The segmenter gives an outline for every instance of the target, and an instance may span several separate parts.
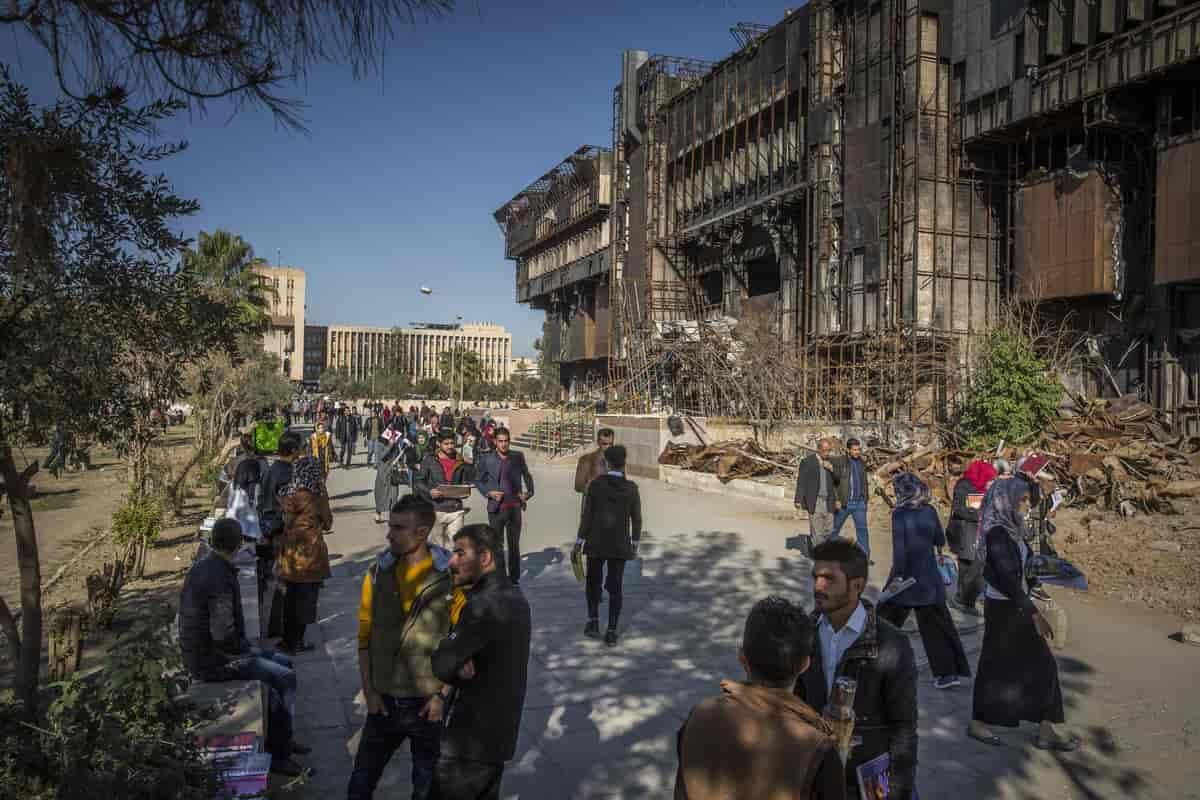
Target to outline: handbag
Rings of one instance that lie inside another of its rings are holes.
[[[936,555],[938,572],[944,585],[949,586],[955,585],[957,581],[958,573],[957,565],[954,560],[944,555]]]
[[[573,547],[571,553],[571,562],[574,574],[578,582],[583,582],[585,578],[584,556],[581,547]]]
[[[249,498],[249,494],[245,489],[235,486],[232,490],[226,516],[236,519],[240,524],[243,537],[255,540],[260,539],[262,535],[257,513]]]

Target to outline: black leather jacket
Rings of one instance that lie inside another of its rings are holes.
[[[483,576],[470,590],[459,620],[450,633],[438,646],[432,657],[433,670],[438,679],[455,687],[456,695],[451,705],[441,748],[442,757],[498,764],[510,760],[515,752],[526,692],[531,630],[530,608],[520,588],[512,585],[502,571],[496,570]],[[466,682],[458,677],[459,670],[468,660],[474,662],[475,676]]]
[[[859,765],[886,752],[890,755],[891,800],[911,800],[917,761],[917,675],[913,652],[907,637],[892,625],[877,618],[875,607],[863,599],[867,615],[867,624],[856,642],[843,655],[834,675],[857,679],[854,709],[856,714],[855,735],[861,737],[862,743],[854,748],[846,765],[847,784],[854,789],[852,796],[858,795],[856,770]],[[815,635],[811,666],[796,684],[796,693],[815,709],[823,711],[828,701],[824,666],[821,658],[819,641]]]
[[[225,666],[233,659],[249,652],[250,644],[245,635],[245,625],[236,566],[211,552],[194,564],[186,577],[180,598],[179,629],[182,658],[188,671],[198,679],[209,681],[225,680]]]

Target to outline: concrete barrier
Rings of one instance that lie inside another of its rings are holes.
[[[794,492],[792,487],[736,478],[724,484],[713,474],[692,471],[673,466],[661,465],[659,468],[662,481],[668,484],[710,493],[743,498],[754,503],[756,507],[766,507],[782,511],[794,511],[793,500]]]

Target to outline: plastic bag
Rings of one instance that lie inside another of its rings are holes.
[[[260,539],[262,535],[257,513],[246,491],[239,487],[234,487],[231,492],[229,505],[225,516],[235,518],[240,523],[243,537],[256,540]]]

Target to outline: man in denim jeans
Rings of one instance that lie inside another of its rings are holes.
[[[265,749],[272,755],[271,771],[294,778],[306,770],[291,757],[308,753],[311,749],[294,742],[292,725],[297,679],[290,659],[271,650],[253,647],[247,639],[236,566],[234,560],[242,541],[241,526],[234,518],[223,518],[215,523],[211,536],[212,551],[194,564],[185,580],[180,600],[179,633],[184,664],[193,677],[202,682],[225,682],[239,680],[258,680],[267,685],[269,698]]]
[[[440,753],[443,717],[451,689],[434,676],[431,657],[439,642],[449,631],[465,600],[462,590],[455,588],[448,568],[450,553],[427,542],[435,518],[434,505],[414,495],[405,495],[390,508],[387,551],[379,557],[364,579],[360,603],[358,640],[360,675],[368,713],[348,786],[347,800],[369,800],[393,754],[408,741],[411,747],[413,800],[427,799]]]
[[[851,438],[847,442],[847,455],[829,460],[832,465],[837,498],[835,504],[836,514],[830,539],[838,538],[842,527],[847,518],[853,518],[858,545],[870,556],[867,509],[871,491],[871,480],[865,463],[862,459],[862,446],[858,439]]]

